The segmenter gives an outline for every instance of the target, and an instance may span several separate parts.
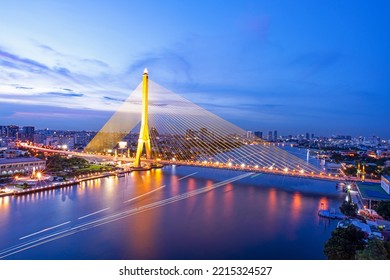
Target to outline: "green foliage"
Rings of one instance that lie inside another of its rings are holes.
[[[384,241],[384,246],[386,250],[387,256],[386,254],[386,259],[390,260],[390,241],[386,241],[385,243]]]
[[[376,212],[384,218],[384,219],[389,220],[390,220],[390,201],[380,201],[376,208]]]
[[[108,171],[115,169],[114,167],[98,165],[91,164],[86,160],[82,158],[74,157],[68,158],[57,154],[58,155],[49,156],[46,163],[47,169],[46,167],[47,172],[61,176],[65,175],[71,177],[91,173],[95,172]]]
[[[60,155],[56,154],[58,155],[49,156],[47,160],[46,166],[48,171],[52,171],[54,172],[59,171],[63,171],[64,169],[71,168],[77,168],[77,169],[86,167],[89,165],[87,160],[80,158],[74,157],[70,158],[64,157]]]
[[[355,259],[355,255],[357,250],[363,250],[365,245],[364,238],[364,233],[352,226],[347,227],[349,228],[337,228],[333,231],[330,239],[325,243],[324,252],[328,259],[333,260],[351,260]]]
[[[386,167],[382,169],[381,174],[382,175],[390,175],[390,167]]]
[[[340,163],[342,162],[344,158],[340,153],[335,153],[335,152],[331,154],[330,158],[336,162],[336,163]]]
[[[353,203],[351,197],[350,193],[348,191],[348,201],[343,201],[342,205],[340,207],[340,211],[345,215],[351,217],[355,217],[357,214],[358,208],[357,204]]]
[[[357,172],[357,168],[354,166],[353,166],[346,168],[344,171],[344,173],[348,176],[356,176]]]
[[[388,253],[385,247],[385,242],[377,239],[372,239],[371,241],[370,239],[366,247],[362,250],[358,250],[356,253],[356,259],[361,260],[384,260],[388,259]]]

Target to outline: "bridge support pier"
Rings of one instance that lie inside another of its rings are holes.
[[[140,131],[137,148],[136,159],[135,157],[134,166],[136,167],[140,167],[140,159],[143,151],[143,147],[145,146],[146,154],[147,159],[151,159],[151,149],[149,132],[148,121],[148,72],[146,68],[145,68],[143,76],[142,99],[142,115]]]

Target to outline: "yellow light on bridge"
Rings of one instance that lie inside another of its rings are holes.
[[[241,165],[241,168],[244,168],[245,166],[245,164],[243,162]]]
[[[232,165],[232,163],[230,162],[227,164],[230,168]]]
[[[260,167],[257,165],[255,165],[255,168],[258,169]]]
[[[284,168],[284,172],[288,172],[288,168],[286,168],[288,167]]]
[[[303,168],[302,170],[301,168],[300,173],[303,174],[304,172]]]

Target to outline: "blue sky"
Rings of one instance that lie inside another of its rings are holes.
[[[259,130],[265,132],[276,129],[282,134],[313,133],[317,135],[343,134],[390,137],[388,106],[390,102],[390,37],[389,1],[234,1],[73,1],[33,1],[1,0],[0,32],[0,123],[71,129],[99,129],[139,83],[144,68],[148,66],[150,78],[164,87],[179,94],[247,130]]]

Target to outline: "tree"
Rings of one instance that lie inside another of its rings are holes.
[[[348,191],[348,201],[343,201],[342,205],[340,206],[340,210],[343,214],[347,216],[354,217],[357,215],[358,208],[357,204],[353,203],[352,200],[350,193]]]
[[[376,212],[384,218],[384,219],[389,220],[390,220],[390,201],[380,201],[376,209]]]
[[[390,241],[385,241],[384,244],[384,246],[386,250],[387,254],[386,259],[389,259],[390,261]]]
[[[354,166],[350,166],[352,167],[347,167],[344,171],[345,174],[349,176],[355,176],[357,172],[357,168]]]
[[[371,239],[363,250],[358,250],[356,253],[356,259],[361,260],[386,260],[387,258],[387,252],[383,241],[376,239]]]
[[[333,260],[351,260],[355,259],[356,251],[359,250],[363,250],[365,245],[364,238],[364,233],[352,226],[345,228],[336,228],[332,233],[331,237],[325,244],[324,249],[324,253],[328,259]]]

